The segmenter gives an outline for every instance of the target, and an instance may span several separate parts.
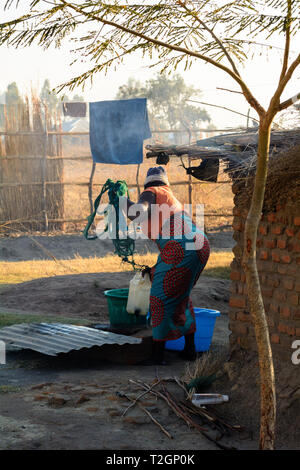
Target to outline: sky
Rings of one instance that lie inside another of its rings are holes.
[[[44,80],[48,78],[52,87],[56,86],[81,73],[89,67],[88,63],[78,63],[70,66],[71,59],[70,50],[74,46],[66,39],[61,49],[52,48],[45,50],[37,46],[15,50],[6,46],[0,46],[0,62],[5,67],[1,67],[0,82],[0,94],[4,91],[9,83],[16,81],[22,93],[26,93],[33,89],[39,90],[43,84]],[[247,114],[249,106],[242,95],[225,91],[218,90],[217,87],[239,90],[238,86],[234,80],[222,71],[199,60],[195,62],[191,69],[185,72],[179,67],[176,71],[181,74],[187,83],[202,90],[201,96],[194,96],[198,100],[230,108],[239,112]],[[240,68],[241,74],[254,95],[265,107],[277,83],[283,51],[283,36],[273,36],[269,41],[275,47],[266,54],[266,48],[257,47],[255,57],[249,57],[245,66]],[[136,53],[128,58],[116,71],[110,70],[108,74],[100,73],[94,78],[93,86],[87,85],[83,94],[80,87],[73,92],[64,91],[68,95],[76,93],[84,95],[86,101],[101,101],[115,98],[119,86],[127,82],[128,78],[132,77],[143,82],[155,75],[159,68],[149,68],[150,60],[141,58],[140,54]],[[212,119],[213,124],[219,128],[223,128],[246,125],[246,118],[224,110],[199,105],[208,111]],[[293,79],[284,92],[283,99],[288,98],[300,91],[300,69],[294,73]],[[300,33],[293,38],[291,58],[295,57],[300,41]],[[3,14],[0,6],[1,23],[4,19],[13,17],[16,13],[13,9],[8,13]],[[250,116],[257,117],[255,111],[251,110]],[[256,39],[260,43],[260,36]]]

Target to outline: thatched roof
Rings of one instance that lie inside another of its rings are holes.
[[[178,157],[189,156],[192,160],[216,158],[225,162],[227,167],[225,171],[229,172],[232,179],[243,178],[255,167],[258,139],[258,134],[257,127],[249,132],[224,134],[205,139],[200,140],[191,145],[170,146],[158,145],[146,145],[147,150],[146,157],[151,158],[156,157],[162,152],[174,157]],[[271,135],[270,152],[272,156],[279,155],[282,151],[287,150],[297,145],[300,145],[300,129],[285,131],[273,131]]]
[[[300,206],[300,144],[287,150],[283,150],[279,153],[274,153],[270,158],[268,168],[268,172],[264,203],[264,210],[274,210],[278,204],[283,205],[287,203]],[[253,189],[255,165],[245,178],[242,178],[235,183],[236,187],[235,190],[236,194],[236,205],[248,207],[249,205]]]

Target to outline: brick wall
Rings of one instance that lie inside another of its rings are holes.
[[[273,352],[277,355],[291,355],[291,345],[294,339],[300,339],[300,205],[290,200],[284,205],[278,205],[265,211],[260,222],[257,244],[257,264],[260,277],[264,303],[267,315]],[[233,250],[235,255],[231,268],[231,288],[229,317],[230,321],[229,325],[231,332],[230,342],[232,346],[237,345],[245,349],[256,349],[256,345],[252,323],[247,303],[247,290],[245,282],[245,275],[241,266],[241,259],[243,248],[243,233],[247,210],[240,205],[239,198],[240,187],[233,184],[233,191],[236,195],[235,200],[233,228],[236,244]]]

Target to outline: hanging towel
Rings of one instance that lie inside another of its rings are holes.
[[[63,105],[63,110],[64,116],[77,117],[86,117],[86,113],[87,105],[85,102],[64,102]]]
[[[90,144],[93,161],[97,163],[120,164],[124,165],[129,164],[140,164],[143,160],[143,141],[151,137],[147,111],[147,102],[146,98],[139,98],[135,99],[97,102],[90,103],[89,109],[90,119]]]

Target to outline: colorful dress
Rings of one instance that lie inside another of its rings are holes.
[[[148,229],[148,235],[158,246],[160,254],[151,274],[152,282],[150,297],[150,312],[152,321],[153,341],[163,341],[176,339],[184,335],[194,333],[196,329],[195,316],[190,295],[192,289],[204,268],[209,257],[210,249],[208,240],[205,234],[198,228],[173,194],[169,186],[148,187],[145,191],[151,191],[156,195],[156,205],[167,204],[174,209],[169,218],[159,222],[159,228],[153,238],[153,230]]]

